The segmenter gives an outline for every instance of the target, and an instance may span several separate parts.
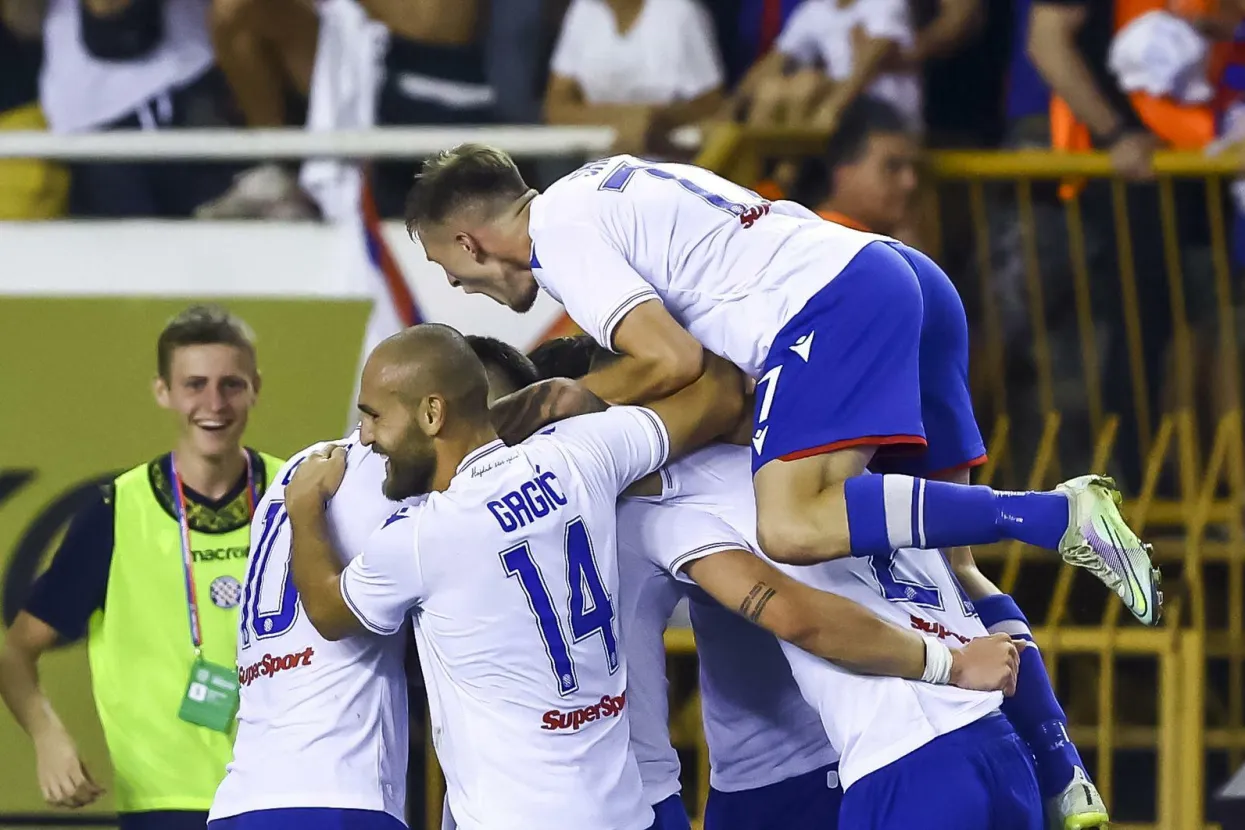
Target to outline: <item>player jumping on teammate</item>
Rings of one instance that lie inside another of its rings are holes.
[[[827,222],[793,202],[770,202],[704,169],[617,156],[588,164],[539,194],[528,186],[507,154],[481,145],[463,145],[427,161],[409,196],[406,224],[454,285],[525,312],[541,288],[563,303],[571,317],[603,346],[624,354],[624,359],[583,379],[588,388],[608,403],[643,403],[683,388],[703,374],[707,351],[730,360],[758,382],[751,452],[760,545],[778,563],[807,564],[850,555],[868,557],[907,547],[954,548],[1014,539],[1059,552],[1067,562],[1088,569],[1119,595],[1141,623],[1157,625],[1163,601],[1148,550],[1123,520],[1112,480],[1086,475],[1062,483],[1052,492],[1011,493],[935,479],[984,462],[985,451],[967,391],[967,327],[961,302],[948,277],[927,256],[894,240]],[[530,408],[520,399],[513,404],[520,415]]]

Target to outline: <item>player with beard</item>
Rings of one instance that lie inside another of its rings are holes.
[[[397,510],[344,568],[325,519],[325,504],[334,498],[355,448],[336,446],[308,455],[285,489],[292,538],[292,576],[302,612],[323,638],[333,641],[361,634],[394,634],[412,618],[431,710],[433,742],[446,777],[450,811],[463,830],[523,830],[555,824],[604,830],[644,830],[654,822],[629,745],[626,665],[614,606],[618,591],[615,503],[620,492],[667,461],[726,432],[743,412],[742,378],[728,363],[712,364],[696,384],[649,408],[623,407],[567,420],[513,448],[500,442],[490,420],[486,371],[461,335],[446,326],[420,325],[389,338],[372,353],[365,367],[359,398],[361,446],[386,458],[385,496],[397,500],[428,494],[423,502]],[[575,384],[553,381],[533,396],[548,417]],[[700,418],[713,400],[714,415]]]

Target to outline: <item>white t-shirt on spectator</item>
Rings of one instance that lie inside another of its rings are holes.
[[[912,48],[915,36],[907,0],[856,0],[842,8],[837,0],[805,0],[791,15],[776,42],[777,50],[803,65],[821,63],[831,80],[842,81],[850,77],[855,61],[852,33],[859,26],[868,37],[895,41],[901,49]],[[891,103],[918,128],[921,122],[921,89],[919,77],[913,72],[880,73],[867,89],[867,93]]]
[[[552,73],[576,80],[588,104],[623,104],[660,105],[696,98],[724,84],[724,74],[710,17],[694,0],[646,0],[637,19],[626,33],[618,33],[616,18],[604,0],[573,0],[565,17],[551,63]]]
[[[214,59],[208,26],[209,0],[164,0],[164,39],[143,59],[121,62],[98,60],[83,45],[78,0],[50,0],[44,24],[44,61],[40,79],[40,101],[52,132],[90,131],[129,115],[149,100],[195,81],[213,65]],[[171,104],[166,104],[169,113],[149,112],[151,129],[171,119]]]

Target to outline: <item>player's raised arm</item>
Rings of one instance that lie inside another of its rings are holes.
[[[622,254],[589,225],[568,224],[542,230],[540,246],[534,249],[533,264],[548,285],[557,285],[559,297],[570,315],[600,344],[624,357],[589,373],[582,380],[586,387],[610,404],[644,404],[672,394],[694,382],[704,370],[705,350],[669,313],[650,284],[643,280]]]
[[[658,415],[670,433],[671,457],[678,457],[709,442],[735,432],[744,413],[746,401],[746,379],[736,367],[711,353],[705,352],[704,370],[692,384],[665,398],[651,403],[649,407]],[[524,440],[541,428],[564,418],[602,411],[607,405],[585,382],[595,374],[601,374],[626,361],[625,357],[601,349],[593,363],[593,371],[576,381],[564,378],[551,378],[521,389],[494,402],[490,411],[499,436],[511,444]]]
[[[285,490],[286,506],[291,528],[291,570],[300,603],[309,620],[321,636],[331,641],[362,632],[362,626],[345,602],[339,584],[343,569],[342,559],[332,544],[325,515],[325,505],[339,487],[345,472],[347,449],[336,445],[328,445],[309,455],[300,465]],[[277,529],[265,528],[265,532],[277,532]]]
[[[744,409],[746,379],[736,366],[706,351],[704,371],[695,382],[672,395],[653,402],[647,406],[661,419],[669,435],[671,459],[678,458],[734,430]],[[581,382],[591,377],[591,372]]]
[[[338,445],[330,445],[307,456],[286,488],[286,506],[293,532],[291,543],[291,567],[302,610],[320,635],[330,642],[366,632],[384,635],[397,633],[419,596],[419,573],[415,560],[414,521],[399,522],[412,518],[413,507],[399,508],[370,539],[362,554],[352,559],[347,567],[332,542],[325,517],[325,504],[340,485],[345,471],[346,449]]]

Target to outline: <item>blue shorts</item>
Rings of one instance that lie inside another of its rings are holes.
[[[856,446],[878,447],[873,470],[927,476],[985,462],[985,447],[974,416],[968,384],[968,332],[964,309],[957,291],[943,270],[925,255],[900,243],[876,241],[863,248],[839,275],[823,288],[781,329],[771,345],[757,389],[753,447],[753,472],[774,459],[794,460]]]
[[[282,808],[248,812],[213,821],[208,824],[208,830],[406,830],[406,825],[393,816],[381,811],[337,808]]]
[[[836,763],[817,770],[757,789],[726,793],[710,788],[703,823],[704,830],[834,830],[838,827],[840,805],[844,794],[839,782]]]
[[[656,819],[649,830],[691,830],[690,822],[680,794],[676,793],[652,807]]]
[[[144,811],[131,813],[120,813],[117,818],[118,830],[204,830],[208,823],[206,811]]]
[[[856,781],[844,795],[841,819],[844,827],[862,830],[1044,830],[1043,804],[1029,751],[1003,715],[993,715],[932,740],[914,752]]]

